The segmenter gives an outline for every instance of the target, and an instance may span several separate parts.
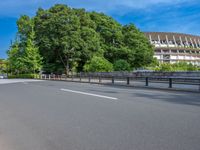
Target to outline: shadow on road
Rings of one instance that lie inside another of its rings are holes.
[[[200,95],[199,94],[189,93],[182,93],[180,92],[176,93],[172,92],[174,93],[168,93],[168,92],[165,94],[160,93],[156,94],[155,93],[155,92],[151,94],[141,93],[134,93],[133,96],[136,96],[142,98],[154,100],[164,101],[176,104],[191,105],[200,107],[200,97],[199,99]]]

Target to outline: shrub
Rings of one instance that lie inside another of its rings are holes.
[[[117,71],[131,71],[131,67],[129,63],[125,60],[121,59],[120,59],[116,61],[115,60],[114,66],[114,70]]]
[[[39,75],[37,74],[20,74],[16,75],[8,75],[8,78],[11,79],[19,78],[24,79],[38,79],[39,77]]]
[[[113,71],[113,67],[112,63],[109,62],[109,61],[102,57],[98,57],[96,56],[92,58],[91,61],[90,61],[84,65],[84,71],[89,72],[109,72]]]

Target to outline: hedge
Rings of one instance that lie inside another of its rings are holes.
[[[24,79],[38,79],[39,77],[39,75],[37,74],[20,74],[16,75],[8,75],[8,78],[11,79],[19,78]]]

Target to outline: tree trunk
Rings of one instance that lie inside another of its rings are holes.
[[[65,67],[66,74],[68,77],[69,73],[69,59],[66,60],[67,63]]]

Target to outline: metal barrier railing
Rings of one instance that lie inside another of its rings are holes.
[[[184,88],[180,85],[187,85],[196,86],[196,88],[190,87],[192,89],[190,89],[186,87],[185,89],[188,90],[196,90],[200,92],[200,78],[196,77],[140,77],[120,76],[114,76],[104,75],[106,76],[100,75],[80,75],[82,74],[72,75],[67,76],[65,75],[45,74],[42,74],[40,78],[43,80],[58,80],[67,81],[80,82],[95,83],[102,84],[121,85],[132,86],[136,86],[136,83],[142,83],[141,86],[149,87],[153,84],[162,84],[166,86],[165,88],[170,88],[170,89],[174,88],[174,85],[178,85],[180,86],[175,88],[180,89],[178,88],[182,89]],[[158,85],[157,88],[160,88],[160,86]],[[154,85],[155,89],[157,87]]]

